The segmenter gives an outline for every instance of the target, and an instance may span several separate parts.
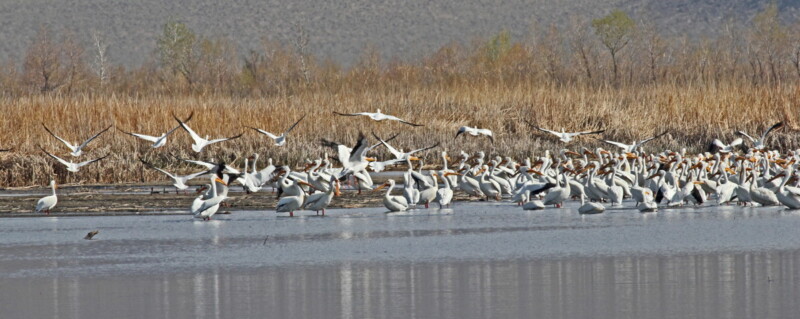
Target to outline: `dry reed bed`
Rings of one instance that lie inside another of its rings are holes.
[[[741,129],[755,134],[778,120],[787,121],[787,128],[776,133],[771,142],[775,147],[794,148],[800,145],[797,131],[800,109],[797,105],[799,89],[791,86],[769,87],[740,86],[690,87],[663,85],[640,88],[551,87],[524,84],[507,86],[480,83],[444,88],[388,88],[342,90],[336,93],[304,92],[297,95],[254,99],[209,96],[150,96],[146,97],[90,96],[63,97],[37,96],[0,100],[4,116],[0,117],[0,147],[14,146],[16,152],[0,157],[0,186],[44,185],[54,175],[60,183],[123,183],[164,181],[165,177],[154,171],[144,169],[138,160],[140,156],[170,170],[185,173],[198,169],[171,157],[224,160],[241,165],[244,157],[257,152],[261,155],[260,167],[271,157],[278,163],[294,164],[333,151],[320,146],[320,137],[352,145],[359,132],[375,132],[383,136],[401,133],[392,144],[407,149],[442,142],[442,147],[427,154],[428,163],[439,163],[439,151],[446,150],[453,154],[483,150],[490,154],[501,154],[519,157],[562,148],[552,137],[533,132],[522,119],[555,129],[577,130],[606,128],[606,138],[628,142],[667,130],[669,135],[649,146],[649,150],[687,148],[691,151],[703,150],[712,138],[732,139],[734,130]],[[151,151],[149,143],[112,130],[91,144],[80,161],[111,153],[108,159],[87,167],[77,174],[68,174],[63,168],[38,150],[38,146],[68,159],[66,148],[42,129],[40,122],[44,122],[57,134],[71,141],[79,142],[111,123],[120,129],[158,136],[177,124],[171,116],[173,112],[181,118],[194,111],[190,126],[202,135],[229,136],[244,132],[243,138],[208,147],[200,155],[191,152],[189,135],[182,131],[172,136],[165,147]],[[426,125],[418,129],[396,123],[376,123],[364,118],[335,117],[331,112],[373,111],[377,109]],[[278,133],[304,114],[309,115],[291,134],[287,146],[275,148],[269,140],[244,126],[254,126]],[[452,139],[460,124],[490,128],[496,133],[495,144],[472,137]],[[601,145],[591,138],[584,138],[568,147],[596,147]],[[388,159],[381,148],[378,156]]]

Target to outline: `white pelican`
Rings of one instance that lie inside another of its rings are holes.
[[[345,113],[333,112],[334,114],[342,116],[366,116],[370,118],[375,121],[381,121],[386,120],[397,121],[401,123],[417,127],[424,125],[412,123],[391,115],[382,114],[380,109],[376,109],[378,110],[374,113],[365,112],[353,113]]]
[[[754,138],[742,131],[735,132],[735,134],[745,137],[750,140],[752,144],[752,148],[756,150],[762,150],[766,147],[765,142],[766,138],[769,133],[775,129],[781,128],[783,126],[783,122],[778,122],[770,127],[765,131],[763,133],[758,139]]]
[[[541,210],[545,208],[545,206],[542,201],[538,200],[532,200],[527,202],[522,205],[523,210]]]
[[[52,191],[52,195],[46,196],[38,200],[35,210],[36,213],[43,211],[49,216],[51,209],[55,207],[57,203],[56,187],[57,188],[55,180],[50,180],[50,184]]]
[[[624,194],[623,187],[617,184],[616,171],[616,167],[613,167],[611,173],[610,181],[611,183],[608,188],[608,194],[609,200],[612,206],[616,204],[617,205],[622,205],[623,198]]]
[[[384,145],[389,151],[398,160],[404,160],[408,159],[413,160],[418,160],[419,158],[411,156],[415,153],[421,152],[438,147],[441,143],[437,143],[431,146],[419,149],[413,150],[409,152],[403,152],[400,150],[398,150],[393,147],[376,135],[373,134],[374,137],[380,141],[380,143]]]
[[[210,170],[215,171],[217,171],[218,167],[217,163],[210,162],[198,160],[194,160],[178,158],[179,159],[185,162],[205,167]],[[225,171],[232,174],[241,174],[241,172],[237,169],[231,166],[227,165],[224,166],[224,171]]]
[[[304,116],[292,125],[283,133],[279,136],[277,136],[272,133],[268,132],[264,130],[253,127],[250,128],[260,133],[265,135],[274,140],[275,146],[282,146],[286,144],[286,138],[289,132],[290,132],[305,118],[305,114]]]
[[[742,145],[743,141],[741,138],[737,138],[729,144],[724,144],[720,139],[714,139],[709,147],[709,151],[712,153],[730,153],[734,151],[736,146]]]
[[[110,126],[102,130],[85,141],[79,145],[77,143],[73,144],[63,139],[56,135],[50,130],[42,122],[42,125],[47,132],[54,137],[66,145],[70,150],[70,155],[74,157],[79,157],[82,153],[82,149],[89,143],[107,131],[112,127]]]
[[[359,173],[365,170],[369,162],[374,161],[376,159],[366,157],[366,153],[369,149],[368,141],[362,133],[359,133],[357,142],[353,148],[350,148],[341,144],[322,139],[322,145],[334,148],[337,150],[338,160],[342,163],[343,169],[339,174],[338,178],[341,179],[349,174]]]
[[[602,204],[593,202],[585,202],[585,196],[581,195],[581,205],[578,210],[579,214],[597,214],[605,212],[605,208]]]
[[[604,132],[605,130],[590,131],[578,132],[565,132],[562,127],[561,132],[558,132],[542,128],[536,126],[532,126],[536,129],[540,131],[552,134],[558,137],[561,142],[568,143],[574,138],[578,136],[594,134],[598,134]]]
[[[423,175],[413,171],[409,173],[413,179],[419,190],[419,200],[416,204],[424,204],[425,208],[429,208],[429,204],[436,199],[438,189],[437,176],[434,171],[429,171],[432,179],[432,183],[430,183],[425,179]]]
[[[373,170],[371,171],[377,172],[381,172],[385,170],[387,166],[389,166],[394,165],[403,161],[405,161],[405,159],[394,159],[392,160],[377,162],[378,161],[369,162],[368,167]]]
[[[478,180],[481,192],[486,196],[486,200],[488,201],[490,197],[496,199],[494,200],[500,201],[502,192],[502,188],[495,180],[490,177],[489,169],[487,165],[483,165],[480,175]]]
[[[643,213],[648,212],[656,212],[658,208],[658,206],[654,199],[652,192],[648,189],[643,192],[643,200],[640,205],[637,206],[638,210]]]
[[[471,196],[475,196],[480,198],[485,197],[480,187],[480,183],[475,177],[471,169],[470,165],[466,164],[461,170],[464,174],[458,177],[458,188],[465,192]]]
[[[752,180],[749,187],[750,194],[752,201],[756,202],[764,206],[770,206],[779,205],[780,203],[777,198],[776,193],[769,189],[764,187],[757,186],[758,183],[755,180],[755,174],[751,172],[751,176]]]
[[[227,197],[227,195],[218,193],[217,187],[217,183],[224,185],[228,184],[216,174],[211,175],[211,198],[204,200],[202,199],[202,195],[195,199],[191,207],[191,212],[195,218],[200,218],[203,220],[211,220],[211,218],[218,210],[220,205]]]
[[[403,196],[406,200],[410,207],[416,208],[416,204],[420,201],[420,191],[415,186],[414,180],[411,176],[412,172],[410,168],[409,171],[404,174],[404,183]]]
[[[632,153],[636,152],[640,148],[646,143],[653,140],[658,138],[666,134],[668,132],[664,132],[655,136],[639,141],[634,141],[630,144],[626,144],[609,140],[599,140],[601,141],[621,148],[623,152]]]
[[[460,135],[464,133],[467,133],[473,136],[478,136],[483,135],[488,137],[492,143],[494,142],[493,135],[492,131],[488,129],[481,129],[476,127],[462,126],[461,126],[456,134],[454,139],[458,137]]]
[[[286,196],[281,198],[278,202],[276,208],[276,213],[289,212],[289,216],[292,217],[294,216],[294,211],[300,209],[305,201],[306,193],[298,186],[300,190],[298,195],[292,196]],[[301,184],[301,181],[297,182]]]
[[[231,137],[208,140],[208,135],[204,138],[201,137],[195,132],[185,123],[173,115],[175,119],[190,135],[193,141],[192,148],[197,153],[201,152],[203,148],[209,145],[238,138],[244,134],[242,133]]]
[[[563,205],[563,201],[569,199],[570,195],[570,189],[568,185],[562,186],[561,182],[561,178],[564,174],[563,170],[556,180],[556,186],[550,189],[550,191],[546,194],[542,204],[549,205],[553,205],[559,208]]]
[[[304,209],[316,211],[318,215],[321,209],[323,217],[325,214],[325,210],[332,200],[333,196],[340,196],[339,181],[333,176],[331,176],[329,182],[329,188],[324,192],[319,192],[309,195],[303,207]]]
[[[99,158],[78,163],[69,162],[54,155],[49,153],[40,147],[41,150],[46,154],[66,166],[66,169],[70,172],[77,173],[80,169],[80,168],[87,165],[104,159],[110,155],[108,154]]]
[[[148,135],[129,132],[122,130],[118,128],[116,129],[126,134],[139,138],[153,143],[151,146],[153,149],[161,147],[165,145],[167,141],[167,137],[170,135],[180,127],[180,125],[171,129],[165,133],[163,133],[159,136],[152,136]],[[183,121],[185,123],[190,121],[194,113],[191,113],[187,119]]]
[[[162,169],[158,168],[151,164],[140,158],[140,160],[145,166],[158,171],[170,177],[173,181],[173,185],[176,189],[176,195],[179,190],[186,190],[188,187],[187,182],[202,175],[209,173],[208,171],[203,171],[183,176],[175,174],[170,173]]]
[[[439,203],[440,209],[444,206],[449,206],[453,197],[453,192],[449,176],[454,175],[461,175],[456,173],[450,172],[439,172],[440,176],[443,182],[443,187],[437,190],[436,201]]]
[[[383,200],[384,206],[391,211],[395,212],[400,211],[404,211],[408,209],[409,205],[406,199],[402,196],[396,196],[390,195],[394,187],[395,183],[394,179],[390,179],[386,182],[378,187],[373,191],[377,191],[385,187],[389,187],[388,188]]]
[[[788,167],[787,170],[782,173],[775,176],[775,178],[779,177],[784,174],[783,180],[777,190],[776,195],[779,202],[784,205],[790,209],[800,209],[800,188],[787,186],[786,185],[788,182],[796,177],[792,175],[798,164],[793,164]]]

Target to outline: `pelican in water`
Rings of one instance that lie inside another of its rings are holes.
[[[227,186],[226,182],[218,176],[222,172],[218,170],[217,174],[213,174],[211,177],[211,197],[204,200],[202,195],[198,196],[193,202],[191,208],[191,212],[195,218],[200,218],[206,221],[211,220],[211,218],[218,210],[221,203],[227,198],[226,194],[218,193],[217,187],[217,183]]]
[[[142,134],[129,132],[116,128],[120,131],[124,133],[147,141],[152,142],[151,148],[155,149],[164,146],[167,142],[167,138],[175,131],[182,126],[179,125],[162,134],[159,136],[153,136]],[[192,112],[187,119],[183,121],[185,123],[190,121],[193,116]]]
[[[750,140],[752,144],[753,149],[761,151],[766,147],[765,142],[767,135],[772,131],[780,128],[784,126],[783,122],[778,122],[770,127],[765,131],[763,133],[759,138],[755,138],[742,131],[735,132],[736,135],[743,136]]]
[[[264,130],[253,127],[250,128],[260,133],[265,135],[274,140],[274,145],[279,147],[285,145],[287,136],[305,117],[304,115],[296,122],[288,128],[285,132],[278,136],[272,133],[268,132]]]
[[[359,194],[362,188],[370,189],[373,183],[371,178],[366,171],[369,162],[374,162],[375,158],[368,158],[365,153],[370,149],[366,137],[361,133],[359,133],[358,141],[354,147],[350,148],[344,145],[323,139],[321,145],[336,148],[338,155],[338,159],[342,164],[343,168],[337,177],[341,180],[351,173],[357,180]]]
[[[622,149],[623,152],[629,153],[633,153],[640,149],[643,145],[668,133],[664,132],[658,135],[639,141],[634,141],[630,144],[627,144],[619,142],[608,140],[603,140],[601,139],[599,140],[608,144],[616,146]]]
[[[169,172],[162,169],[156,167],[150,163],[140,158],[140,161],[147,167],[153,169],[162,173],[170,177],[173,181],[173,185],[176,189],[176,195],[179,190],[186,190],[188,187],[187,182],[191,180],[200,176],[208,173],[208,171],[203,171],[192,174],[186,175],[180,176],[182,175],[173,174]]]
[[[352,113],[346,113],[332,112],[335,114],[341,116],[366,116],[370,118],[375,121],[382,121],[386,120],[395,121],[412,126],[416,127],[424,125],[409,122],[394,116],[381,113],[381,109],[377,109],[375,113],[366,112]]]
[[[461,126],[456,134],[454,139],[458,137],[460,135],[464,133],[466,133],[472,136],[480,136],[482,135],[488,137],[493,144],[494,140],[493,137],[493,133],[491,130],[487,129],[481,129],[476,127],[462,126]]]
[[[798,178],[792,174],[799,164],[793,164],[788,167],[786,171],[773,177],[774,178],[784,177],[776,192],[776,195],[779,202],[790,209],[800,209],[800,188],[787,186],[786,185],[789,181]]]
[[[303,206],[304,209],[316,211],[318,215],[321,210],[323,217],[325,214],[325,209],[328,207],[334,196],[340,196],[339,181],[334,177],[336,176],[331,176],[329,182],[329,188],[324,192],[318,192],[310,195]]]
[[[173,116],[183,129],[187,131],[190,135],[193,141],[192,147],[193,151],[198,153],[202,151],[202,149],[209,145],[230,140],[235,139],[240,137],[244,134],[242,133],[235,136],[229,137],[210,140],[208,139],[208,135],[204,138],[201,137],[195,132],[185,123],[173,115]]]
[[[605,212],[605,208],[602,204],[593,202],[585,202],[585,195],[581,195],[581,205],[578,210],[579,214],[583,215],[588,214],[597,214]]]
[[[392,179],[390,179],[386,182],[378,187],[373,191],[378,191],[384,188],[388,187],[385,195],[383,201],[384,206],[388,209],[393,212],[403,211],[408,210],[409,204],[405,197],[401,196],[390,195],[395,185],[395,181]]]
[[[54,134],[51,130],[47,128],[43,122],[42,125],[47,132],[54,137],[66,145],[70,150],[70,155],[74,157],[79,157],[82,153],[82,149],[88,145],[92,141],[107,131],[112,127],[110,126],[102,130],[85,141],[79,145],[76,143],[71,143]]]
[[[443,182],[444,187],[437,189],[436,201],[438,202],[440,209],[445,206],[449,207],[453,197],[453,192],[451,182],[448,176],[458,175],[462,175],[457,173],[451,172],[439,172],[441,178]]]
[[[552,134],[559,138],[559,140],[565,143],[569,143],[571,141],[576,137],[584,135],[587,135],[603,133],[605,130],[590,131],[576,132],[565,132],[562,127],[561,132],[554,131],[542,128],[536,126],[532,126],[536,129],[540,131]]]
[[[37,204],[34,211],[37,213],[44,211],[49,216],[51,209],[55,207],[57,203],[57,197],[56,190],[57,188],[55,180],[50,180],[50,184],[52,191],[52,195],[46,196],[38,200]]]
[[[43,152],[52,158],[64,165],[69,172],[77,173],[80,169],[82,167],[87,165],[104,159],[110,155],[108,154],[99,158],[78,163],[69,162],[50,153],[46,151],[40,147]]]

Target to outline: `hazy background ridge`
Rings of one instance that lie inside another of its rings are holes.
[[[297,1],[249,0],[231,2],[178,0],[174,1],[143,0],[139,1],[97,0],[8,0],[0,2],[0,59],[13,58],[19,62],[42,24],[59,31],[68,30],[75,33],[78,40],[88,45],[92,29],[100,31],[109,43],[111,62],[130,66],[139,64],[150,57],[163,24],[171,18],[184,22],[197,33],[206,36],[225,36],[237,43],[241,55],[252,49],[260,49],[260,40],[265,37],[287,42],[297,37],[296,22],[310,34],[310,53],[346,64],[352,63],[368,44],[374,45],[388,58],[412,59],[427,54],[451,41],[469,43],[472,38],[484,37],[507,28],[517,40],[530,36],[531,26],[565,25],[576,17],[586,20],[603,16],[613,9],[623,9],[635,19],[654,22],[664,34],[699,36],[716,34],[724,22],[745,23],[770,1],[739,0],[661,1],[587,0],[455,1],[384,0],[369,2],[341,3],[334,1],[301,0]],[[799,0],[777,1],[782,18],[791,22],[798,16]]]

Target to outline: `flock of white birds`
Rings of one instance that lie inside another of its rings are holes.
[[[705,204],[713,200],[719,205],[733,204],[757,206],[785,206],[791,209],[800,209],[800,190],[795,172],[800,162],[800,149],[785,153],[767,149],[766,139],[771,131],[783,127],[778,122],[756,138],[740,131],[735,133],[749,140],[750,147],[745,150],[743,138],[737,138],[728,145],[715,138],[707,152],[691,155],[686,154],[686,150],[648,153],[643,150],[645,144],[666,134],[661,134],[629,144],[598,139],[619,149],[615,152],[599,148],[592,150],[582,147],[579,152],[566,149],[519,161],[503,156],[487,157],[483,151],[472,154],[461,151],[455,164],[445,150],[441,152],[442,169],[423,171],[423,159],[414,155],[435,148],[440,144],[407,151],[389,145],[393,137],[385,140],[376,135],[377,143],[371,145],[362,133],[353,147],[322,139],[322,145],[335,149],[336,157],[325,156],[306,163],[302,171],[294,171],[287,165],[276,167],[270,158],[266,167],[258,170],[258,153],[245,159],[243,171],[225,164],[185,159],[184,161],[204,167],[201,171],[186,176],[168,172],[142,160],[145,165],[162,173],[172,179],[176,192],[188,189],[189,180],[206,176],[210,182],[201,188],[189,209],[194,218],[210,220],[227,198],[229,186],[236,181],[249,192],[257,192],[268,186],[278,190],[279,198],[275,211],[293,216],[295,211],[308,210],[323,214],[335,197],[341,194],[342,183],[347,183],[352,189],[378,191],[386,188],[382,203],[390,211],[403,211],[436,203],[441,207],[449,206],[456,190],[484,200],[510,200],[526,210],[544,209],[549,206],[560,207],[568,200],[581,201],[578,213],[583,214],[603,213],[608,205],[621,207],[628,202],[642,212],[655,212],[661,207]],[[184,120],[174,117],[179,125],[158,136],[122,132],[152,143],[152,148],[164,147],[169,136],[181,127],[193,140],[192,149],[199,154],[205,147],[240,137],[203,138],[188,126],[191,116]],[[370,172],[378,172],[401,165],[408,166],[403,173],[402,195],[393,195],[396,183],[392,178],[382,185],[374,185]],[[45,130],[68,147],[72,157],[81,157],[83,148],[110,128],[106,128],[80,144],[67,142],[45,126]],[[416,127],[420,125],[378,111],[374,113],[334,113],[340,116],[365,116],[376,121],[394,121]],[[561,142],[569,143],[581,135],[602,134],[603,130],[579,132],[552,131],[532,125],[535,129],[556,136]],[[52,195],[39,199],[35,211],[49,213],[57,204],[56,181],[51,181]],[[252,129],[272,139],[277,147],[286,146],[288,134],[304,119],[300,118],[279,136],[256,127]],[[41,150],[73,172],[108,156],[75,163]],[[455,135],[484,136],[494,142],[492,131],[486,129],[461,126]],[[381,161],[367,155],[371,150],[384,146],[394,158]]]

